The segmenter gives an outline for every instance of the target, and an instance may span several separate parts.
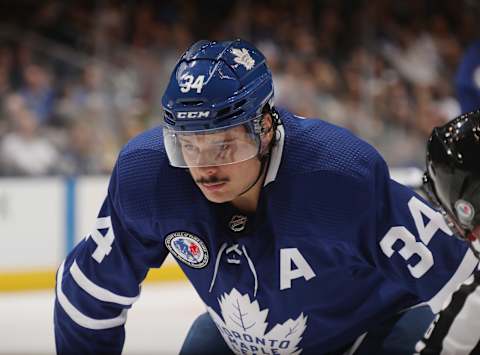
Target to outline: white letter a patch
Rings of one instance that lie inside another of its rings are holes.
[[[291,288],[291,280],[302,277],[307,281],[316,276],[312,269],[297,248],[287,248],[280,250],[280,290],[288,289]],[[291,269],[292,263],[297,267],[295,269]]]

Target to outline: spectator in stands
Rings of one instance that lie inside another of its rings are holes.
[[[215,9],[215,25],[203,18],[200,32],[196,12],[201,5],[196,1],[158,3],[152,0],[126,5],[111,1],[100,7],[80,1],[66,7],[60,0],[53,0],[47,5],[20,5],[16,12],[0,4],[0,19],[43,35],[46,42],[12,36],[13,46],[7,45],[15,60],[13,73],[8,69],[11,88],[17,86],[42,126],[50,123],[52,110],[66,118],[91,116],[89,120],[103,139],[95,144],[106,144],[110,150],[120,147],[128,135],[119,114],[134,101],[141,100],[149,112],[156,112],[158,105],[155,99],[164,88],[173,59],[178,56],[178,46],[185,47],[201,37],[221,39],[242,36],[256,42],[265,53],[276,78],[277,103],[305,115],[321,112],[323,118],[349,128],[377,146],[391,165],[412,161],[423,167],[423,160],[412,147],[419,137],[421,142],[433,125],[459,113],[451,85],[462,44],[471,42],[476,24],[468,14],[474,13],[462,3],[424,1],[403,3],[376,0],[354,2],[349,1],[325,2],[305,1],[272,3],[266,0],[260,0],[246,7],[239,1]],[[54,77],[45,71],[45,66],[37,66],[38,58],[50,66],[62,61],[62,71],[56,64]],[[401,132],[394,150],[390,148],[397,131]],[[60,101],[55,98],[57,92],[67,93]],[[102,68],[87,63],[102,60]]]
[[[102,161],[102,156],[98,146],[94,144],[94,127],[81,120],[77,120],[72,122],[68,132],[68,139],[69,143],[66,148],[63,158],[66,164],[65,168],[69,175],[89,175],[103,173],[107,173],[105,167]]]
[[[458,97],[461,107],[462,114],[480,108],[480,39],[471,44],[466,51],[459,66],[455,82]]]
[[[12,131],[6,134],[0,142],[0,160],[3,164],[5,173],[11,175],[20,175],[35,176],[51,174],[56,172],[60,169],[61,163],[59,155],[56,149],[48,139],[44,137],[39,129],[39,124],[34,114],[26,108],[22,98],[13,94],[8,100],[7,109],[12,128]]]
[[[23,70],[23,84],[19,92],[25,102],[26,107],[33,113],[34,117],[41,126],[49,123],[54,107],[54,91],[51,85],[52,78],[50,73],[45,67],[38,64],[30,63]]]

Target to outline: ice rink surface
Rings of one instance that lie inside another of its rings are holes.
[[[188,330],[195,317],[205,311],[205,307],[190,284],[183,282],[172,282],[166,283],[144,285],[141,296],[129,312],[126,327],[126,337],[123,355],[146,355],[150,354],[161,355],[177,354]],[[53,330],[53,311],[54,291],[45,291],[0,294],[0,355],[55,354]]]

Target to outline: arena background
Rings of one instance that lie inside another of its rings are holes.
[[[105,194],[109,175],[121,146],[143,130],[161,123],[160,99],[172,67],[183,50],[199,39],[230,39],[239,37],[252,41],[264,52],[274,75],[275,103],[303,116],[320,118],[348,128],[375,146],[387,160],[395,179],[418,187],[424,163],[425,142],[432,128],[461,113],[453,85],[458,63],[466,47],[478,37],[478,6],[475,1],[425,0],[248,1],[151,1],[0,0],[0,298],[0,310],[14,309],[10,302],[18,298],[36,300],[34,290],[42,290],[45,303],[52,299],[56,267],[78,240],[88,235]],[[164,267],[149,274],[148,281],[183,281],[183,275],[170,259]],[[14,342],[0,342],[0,353],[36,353],[39,348],[29,349],[24,341]],[[0,313],[0,329],[9,330],[13,338],[25,331],[13,327]],[[48,312],[36,322],[51,328],[51,316]],[[40,351],[54,352],[51,338]]]

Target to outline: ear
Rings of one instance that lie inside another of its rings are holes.
[[[270,145],[271,140],[273,139],[273,135],[274,133],[272,128],[273,124],[273,120],[270,114],[271,113],[264,113],[263,116],[261,124],[262,126],[262,133],[260,137],[261,139],[261,147],[260,152],[265,154],[267,150]]]

